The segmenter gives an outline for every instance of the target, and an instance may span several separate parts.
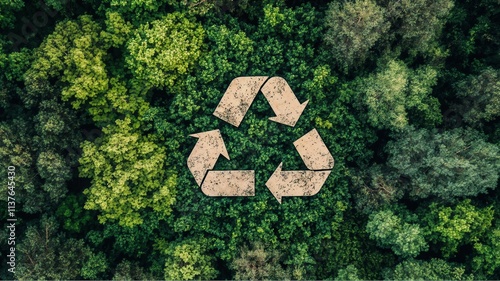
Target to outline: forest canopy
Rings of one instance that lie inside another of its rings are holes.
[[[2,171],[0,252],[15,252],[15,272],[9,270],[7,253],[0,256],[0,279],[132,280],[263,279],[409,280],[500,279],[500,6],[497,0],[340,0],[318,1],[288,0],[129,0],[52,0],[32,1],[0,1],[0,164]],[[238,129],[212,115],[232,79],[242,76],[283,76],[300,102],[309,102],[294,128],[268,120],[274,113],[265,97],[258,94]],[[197,141],[189,135],[219,128],[232,160],[218,159],[216,170],[255,170],[255,197],[209,197],[203,194],[185,162]],[[281,162],[288,171],[305,168],[292,143],[311,130],[316,128],[336,163],[318,195],[307,197],[284,197],[281,205],[264,184]],[[9,244],[11,213],[7,207],[15,189],[15,244]],[[8,177],[11,167],[15,167],[15,177]]]

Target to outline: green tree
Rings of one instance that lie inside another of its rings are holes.
[[[339,271],[337,277],[336,276],[335,280],[363,280],[359,277],[357,268],[352,265],[347,266],[347,267],[340,270]]]
[[[101,35],[106,43],[113,47],[119,47],[125,44],[129,40],[131,36],[133,31],[133,27],[131,23],[125,20],[119,13],[115,12],[106,12],[106,19],[105,23],[106,25],[106,29]]]
[[[41,79],[47,80],[53,78],[59,78],[65,85],[61,94],[64,100],[68,100],[74,98],[72,101],[74,108],[79,108],[81,104],[103,91],[107,90],[108,83],[104,60],[105,52],[99,38],[99,34],[102,29],[90,16],[81,16],[77,21],[66,21],[59,23],[53,33],[48,36],[34,54],[35,60],[26,74],[25,79],[27,86],[35,87],[36,83]]]
[[[71,168],[75,166],[77,154],[76,149],[81,139],[78,129],[78,123],[65,106],[55,101],[47,101],[41,103],[39,108],[35,107],[31,110],[38,113],[34,117],[21,107],[9,108],[9,114],[18,115],[7,122],[0,122],[0,135],[2,135],[2,142],[0,146],[0,157],[2,166],[6,167],[12,165],[16,167],[16,193],[19,199],[18,203],[21,210],[28,213],[36,213],[49,210],[57,206],[60,200],[66,196],[67,190],[66,183],[74,176]],[[6,201],[6,194],[2,194],[2,199]]]
[[[281,256],[279,251],[267,247],[260,243],[253,244],[251,250],[247,247],[243,247],[240,251],[239,257],[235,258],[231,263],[231,267],[235,272],[234,279],[241,280],[268,280],[285,279],[289,278],[290,273],[285,270],[281,264]]]
[[[88,280],[94,280],[101,279],[108,270],[109,265],[106,256],[103,252],[96,253],[98,254],[90,253],[87,261],[83,265],[80,272],[82,277]]]
[[[382,7],[378,6],[376,2],[371,0],[356,0],[354,1],[347,1],[342,4],[334,1],[330,4],[325,16],[325,22],[327,29],[324,39],[325,43],[329,46],[333,58],[344,70],[361,65],[370,56],[370,51],[378,40],[385,35],[390,26],[384,16],[386,10]]]
[[[51,147],[62,148],[77,147],[81,139],[77,131],[82,123],[74,112],[69,108],[56,99],[43,99],[38,106],[38,113],[33,118],[36,135],[34,139],[38,146],[46,149]]]
[[[91,212],[83,208],[85,203],[85,197],[81,194],[77,195],[70,195],[65,198],[64,199],[59,206],[56,211],[56,215],[60,221],[63,221],[63,227],[65,230],[72,231],[78,233],[82,232],[85,226],[92,221],[95,217]]]
[[[191,67],[195,64],[201,53],[201,48],[204,37],[204,31],[201,25],[187,18],[182,13],[171,13],[161,19],[150,22],[143,25],[135,31],[133,37],[127,44],[128,55],[126,57],[127,66],[133,72],[134,76],[148,85],[161,88],[170,88],[185,74],[189,72]]]
[[[183,5],[184,1],[166,0],[150,1],[152,0],[129,0],[125,1],[119,0],[106,0],[102,1],[94,0],[85,0],[84,2],[91,5],[90,11],[92,11],[102,17],[104,17],[104,14],[109,12],[118,14],[137,25],[138,25],[146,21],[150,21],[160,14],[164,14],[168,11],[171,11],[173,5],[175,8],[182,8],[186,5]]]
[[[349,274],[354,273],[352,268],[356,268],[359,279],[366,280],[378,280],[382,278],[381,271],[376,269],[388,267],[393,267],[396,263],[396,256],[392,251],[380,250],[375,241],[369,239],[369,234],[365,231],[366,223],[366,218],[358,212],[347,212],[345,220],[331,238],[322,240],[322,247],[321,251],[317,252],[315,257],[319,265],[316,270],[317,279],[326,279],[341,275],[341,271]]]
[[[466,274],[464,266],[457,266],[440,259],[430,259],[429,261],[415,260],[407,260],[400,263],[393,269],[386,271],[384,278],[387,280],[474,280],[473,275]]]
[[[500,24],[494,19],[498,13],[498,3],[493,0],[471,1],[455,1],[454,6],[451,10],[447,20],[443,34],[443,40],[447,45],[450,51],[450,56],[447,64],[447,69],[451,69],[455,68],[465,73],[469,73],[471,69],[479,70],[486,65],[498,65],[499,60],[498,49],[500,42],[498,35],[498,31]]]
[[[35,151],[31,147],[29,140],[30,134],[26,131],[29,126],[27,121],[21,118],[12,120],[10,123],[4,122],[0,122],[0,135],[2,136],[0,150],[0,157],[3,169],[7,169],[8,166],[14,166],[17,168],[16,175],[16,193],[19,199],[16,205],[19,204],[20,209],[28,213],[33,213],[40,212],[43,208],[46,201],[42,199],[46,194],[40,192],[36,189],[35,185],[39,179],[36,175],[36,171],[33,167],[35,162],[34,157]],[[3,201],[7,201],[7,193],[3,193],[1,197]],[[5,178],[1,184],[7,183]]]
[[[355,193],[354,192],[354,197],[357,209],[366,214],[370,214],[381,209],[391,203],[395,202],[403,197],[405,190],[403,185],[395,179],[393,175],[388,171],[387,167],[380,165],[374,165],[367,169],[358,171],[354,170],[351,176]]]
[[[144,111],[148,106],[144,99],[145,94],[149,88],[135,80],[125,77],[127,73],[122,65],[119,71],[114,68],[108,69],[106,63],[108,58],[107,53],[110,47],[121,43],[119,36],[124,36],[126,39],[128,26],[122,19],[111,13],[107,21],[108,27],[106,31],[88,15],[82,16],[75,20],[67,20],[59,23],[52,34],[48,35],[34,54],[34,62],[24,76],[28,95],[33,96],[49,91],[51,87],[61,88],[62,101],[70,101],[74,109],[86,109],[98,125],[106,125],[111,123],[120,116]],[[121,25],[122,29],[116,31],[116,25]]]
[[[189,0],[181,2],[188,7],[190,11],[196,10],[199,13],[204,14],[213,9],[214,10],[219,13],[229,12],[234,13],[241,15],[245,10],[252,8],[252,5],[250,5],[249,0],[209,0],[205,1]]]
[[[459,109],[463,115],[463,120],[472,125],[477,126],[486,121],[491,121],[500,116],[500,71],[490,67],[483,70],[477,75],[471,75],[460,81],[455,86],[457,95],[460,99],[461,104]]]
[[[147,271],[136,263],[124,260],[117,264],[112,280],[127,280],[125,281],[134,280],[152,280],[159,279],[154,277],[150,274],[146,272]]]
[[[8,107],[9,103],[9,93],[8,89],[5,84],[6,84],[6,80],[5,76],[1,75],[0,78],[0,108],[4,109]],[[0,69],[4,74],[6,71],[7,60],[7,56],[4,52],[5,41],[1,39],[0,40]]]
[[[470,129],[456,129],[440,133],[434,130],[407,128],[405,130],[395,135],[396,139],[388,143],[386,147],[389,156],[387,163],[401,179],[406,179],[406,185],[410,192],[410,197],[414,199],[425,198],[433,196],[445,201],[452,201],[457,198],[478,195],[496,187],[499,174],[500,157],[498,147],[485,141],[478,132]]]
[[[245,73],[248,69],[250,61],[250,56],[255,50],[254,43],[244,31],[232,25],[227,26],[219,23],[214,19],[204,27],[210,50],[201,54],[199,64],[202,68],[199,74],[203,82],[208,83],[215,80],[222,85],[225,81],[230,80],[238,76],[238,73]]]
[[[412,71],[409,77],[407,89],[407,94],[405,104],[407,110],[410,123],[424,127],[433,127],[441,123],[442,117],[440,109],[440,103],[433,93],[433,89],[436,85],[439,77],[438,70],[429,66],[422,66]]]
[[[75,150],[78,146],[81,139],[78,128],[82,122],[78,112],[73,112],[56,97],[58,90],[50,86],[46,81],[34,83],[31,88],[23,86],[24,73],[29,69],[34,58],[33,51],[24,48],[20,51],[1,55],[0,63],[2,72],[0,80],[3,96],[4,109],[0,115],[1,120],[0,131],[2,141],[0,148],[0,157],[2,165],[6,167],[12,165],[16,166],[16,178],[19,210],[29,213],[34,213],[51,210],[67,194],[66,182],[74,176],[71,168],[75,166],[77,154]],[[6,195],[1,198],[6,199]]]
[[[19,256],[19,261],[16,269],[15,278],[21,280],[46,279],[56,280],[57,279],[79,279],[83,277],[88,278],[99,278],[101,273],[107,269],[106,266],[95,267],[93,276],[86,275],[84,269],[92,265],[96,265],[93,259],[93,254],[90,248],[83,241],[72,238],[66,238],[63,233],[58,232],[58,225],[55,219],[52,217],[43,216],[38,225],[29,225],[18,246]]]
[[[385,211],[383,210],[378,212],[371,216],[366,226],[366,230],[369,234],[371,239],[377,241],[378,245],[385,248],[389,248],[393,250],[395,254],[406,258],[409,257],[416,257],[419,253],[428,249],[428,245],[424,238],[424,232],[418,224],[411,224],[404,222],[390,210]]]
[[[57,202],[62,198],[66,196],[66,182],[72,178],[73,174],[71,169],[77,165],[76,157],[78,152],[74,149],[78,147],[82,137],[78,131],[78,128],[82,122],[75,115],[67,106],[62,104],[56,99],[44,99],[38,106],[38,114],[33,118],[36,135],[30,137],[37,148],[37,152],[36,167],[38,174],[44,181],[41,186],[42,190],[50,196],[52,202]]]
[[[381,129],[386,129],[399,130],[408,125],[410,117],[413,122],[424,125],[433,125],[441,121],[441,117],[439,109],[439,103],[437,99],[431,96],[432,88],[437,83],[437,71],[429,67],[422,67],[415,70],[409,69],[402,61],[390,60],[374,74],[358,80],[358,90],[361,94],[358,102],[365,105],[368,110],[368,120],[375,127]]]
[[[175,193],[176,175],[165,170],[164,166],[165,160],[164,150],[146,137],[142,136],[136,129],[141,125],[127,117],[123,120],[117,120],[115,125],[110,125],[103,129],[104,136],[92,143],[87,141],[82,144],[83,153],[80,159],[80,176],[92,178],[92,185],[83,192],[89,197],[85,205],[86,209],[102,211],[98,220],[103,223],[109,220],[116,220],[121,225],[130,227],[142,223],[141,210],[152,210],[164,218],[171,212],[171,206],[175,199]]]
[[[474,206],[469,199],[465,199],[453,208],[450,207],[440,206],[436,203],[431,203],[429,212],[424,220],[427,222],[426,231],[428,240],[439,245],[444,257],[450,257],[457,253],[459,246],[467,244],[477,243],[482,236],[488,231],[492,224],[493,216],[494,212],[491,206],[486,208],[481,209]]]
[[[488,229],[488,233],[486,233],[484,241],[481,241],[474,243],[474,248],[476,252],[473,258],[472,262],[472,266],[475,271],[485,275],[489,279],[496,279],[492,276],[494,272],[500,268],[500,261],[498,258],[500,255],[500,229],[497,227]]]
[[[58,201],[66,195],[64,191],[65,182],[71,179],[72,175],[70,169],[65,160],[62,156],[56,153],[50,152],[41,152],[36,162],[38,172],[41,178],[46,179],[42,186],[42,190],[48,193],[52,201]]]
[[[107,253],[111,253],[110,260],[122,259],[126,259],[130,261],[136,261],[143,265],[148,261],[161,261],[157,252],[152,255],[151,250],[155,242],[158,238],[158,231],[162,230],[166,230],[164,222],[160,220],[156,214],[152,212],[148,212],[143,215],[143,223],[129,227],[125,227],[115,222],[109,221],[100,228],[94,227],[87,233],[86,237],[93,247],[99,249],[105,249]],[[164,264],[161,264],[160,274],[155,273],[155,279],[163,275],[163,270]]]
[[[24,1],[20,0],[15,0],[11,1],[1,1],[0,4],[0,28],[2,28],[11,27],[15,19],[15,17],[14,13],[18,11],[23,7],[24,7]]]
[[[3,74],[7,81],[14,83],[22,82],[24,77],[23,77],[26,70],[29,69],[31,63],[33,59],[33,52],[31,49],[23,48],[17,52],[11,52],[5,55],[5,71]]]
[[[213,279],[217,276],[218,272],[214,267],[214,257],[207,252],[209,240],[205,239],[198,239],[191,241],[187,240],[176,243],[168,243],[165,241],[159,241],[157,247],[163,249],[163,253],[166,257],[164,273],[164,280],[190,280],[199,279],[206,280]]]
[[[436,1],[430,0],[404,0],[400,1],[390,0],[383,0],[381,1],[386,8],[388,18],[392,25],[394,32],[398,40],[402,40],[397,44],[412,55],[421,54],[432,54],[436,46],[443,27],[446,21],[446,18],[454,4],[453,0],[440,0]]]

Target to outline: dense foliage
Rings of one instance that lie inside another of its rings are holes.
[[[0,279],[102,279],[125,280],[150,279],[186,280],[195,279],[427,279],[500,279],[500,53],[500,8],[497,0],[349,0],[343,1],[251,0],[129,0],[50,0],[37,2],[0,0],[0,157],[2,192],[0,249],[7,254],[7,166],[16,167],[16,274],[7,272],[7,255],[0,256]],[[263,95],[258,95],[238,129],[211,115],[233,77],[254,75],[284,77],[300,101],[310,100],[294,129],[268,120],[274,113]],[[256,196],[207,198],[199,189],[185,162],[197,140],[187,135],[220,128],[231,159],[219,158],[216,170],[249,169],[256,170]],[[264,184],[281,161],[286,171],[305,168],[292,142],[316,127],[335,160],[335,167],[320,192],[313,197],[285,197],[280,205]]]

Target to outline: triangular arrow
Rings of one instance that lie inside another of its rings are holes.
[[[269,117],[270,120],[293,127],[294,127],[301,115],[308,102],[308,100],[301,104],[286,81],[286,80],[280,77],[271,77],[264,85],[261,90],[277,117]]]
[[[293,143],[299,153],[305,164],[309,170],[301,171],[282,171],[282,162],[277,168],[266,183],[266,185],[281,205],[282,197],[287,196],[311,196],[319,192],[331,172],[334,165],[334,160],[328,149],[324,143],[316,129],[313,129]]]
[[[321,170],[332,169],[334,165],[334,158],[330,153],[327,147],[316,129],[313,129],[303,136],[294,142],[294,145],[305,164],[308,169],[313,170]]]
[[[259,90],[268,77],[266,76],[254,76],[252,77],[238,77],[233,79],[220,101],[213,114],[224,121],[238,127],[242,121],[246,113],[250,107]]]
[[[191,135],[189,136],[199,138],[187,160],[187,164],[189,169],[193,175],[198,185],[201,186],[204,177],[208,170],[213,169],[220,155],[224,156],[226,159],[230,160],[227,150],[219,130],[214,130]]]
[[[266,183],[266,185],[273,195],[281,205],[283,196],[312,196],[319,192],[332,170],[322,171],[312,171],[308,170],[300,171],[282,171],[282,162],[278,167]]]

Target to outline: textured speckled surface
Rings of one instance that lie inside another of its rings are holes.
[[[220,155],[222,155],[229,160],[230,160],[227,150],[219,130],[215,130],[189,135],[192,137],[200,138],[199,139],[192,151],[188,157],[187,164],[189,169],[193,175],[198,185],[201,186],[204,177],[207,171],[213,169]]]
[[[305,164],[308,169],[313,170],[321,170],[332,169],[334,165],[334,160],[328,149],[321,138],[317,130],[313,129],[303,136],[294,142],[294,145]]]
[[[300,117],[308,102],[308,100],[301,104],[284,78],[278,77],[271,77],[264,85],[261,90],[277,117],[268,118],[275,122],[294,127]]]
[[[282,171],[282,162],[278,167],[266,183],[266,185],[277,200],[281,203],[283,196],[311,196],[318,193],[331,172],[330,170],[326,171],[314,171],[310,170],[296,171]]]
[[[252,77],[240,77],[233,79],[220,101],[213,114],[213,115],[230,124],[237,127],[240,125],[245,115],[259,91],[259,90],[268,77],[266,76],[256,76]]]
[[[255,172],[252,170],[233,170],[231,171],[209,171],[202,185],[201,189],[203,193],[209,196],[255,196]]]

